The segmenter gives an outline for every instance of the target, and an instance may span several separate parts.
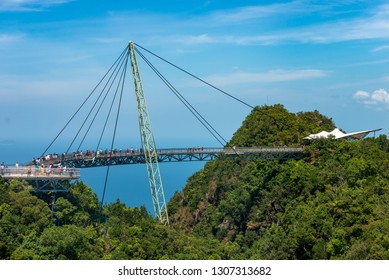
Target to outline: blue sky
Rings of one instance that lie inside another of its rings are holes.
[[[21,163],[39,154],[51,141],[131,40],[252,105],[281,103],[291,112],[318,110],[333,119],[336,125],[347,132],[383,127],[382,133],[387,134],[389,130],[389,4],[385,1],[250,1],[199,0],[175,1],[8,0],[0,0],[0,157],[6,157],[6,153],[21,153]],[[143,61],[139,60],[140,68],[157,145],[161,147],[220,146],[211,136],[152,74]],[[199,84],[157,60],[152,60],[155,65],[228,141],[251,109]],[[131,77],[128,76],[128,95],[122,119],[123,136],[118,136],[118,142],[136,146],[140,145]],[[74,131],[68,131],[64,138],[70,138]]]

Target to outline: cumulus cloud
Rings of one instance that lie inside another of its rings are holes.
[[[354,99],[363,104],[368,105],[380,106],[383,105],[388,108],[389,108],[389,93],[384,89],[379,89],[372,92],[372,93],[365,91],[360,90],[356,92],[353,96]]]
[[[372,100],[373,100],[379,103],[384,103],[389,105],[389,94],[386,90],[382,89],[380,89],[375,91],[374,91],[371,96]]]

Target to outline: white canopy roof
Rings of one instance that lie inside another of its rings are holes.
[[[306,139],[310,140],[320,138],[326,138],[333,137],[336,139],[346,138],[353,139],[361,139],[363,138],[371,132],[373,132],[381,130],[381,128],[379,129],[368,130],[356,132],[348,133],[344,133],[337,128],[330,132],[324,131],[323,131],[316,134],[312,134],[302,139]]]

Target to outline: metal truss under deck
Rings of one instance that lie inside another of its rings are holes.
[[[28,182],[33,188],[32,190],[36,192],[67,192],[70,190],[71,186],[71,181],[69,180],[56,180],[49,178],[50,179],[32,180],[28,180]]]
[[[217,159],[223,160],[230,158],[239,158],[243,160],[272,160],[297,159],[303,157],[304,147],[235,147],[233,148],[208,148],[172,149],[158,149],[155,154],[159,163],[168,162],[204,161],[209,161]],[[95,155],[94,153],[87,155],[79,155],[61,156],[55,159],[46,160],[45,164],[49,164],[66,166],[70,168],[89,168],[103,166],[134,164],[142,164],[146,163],[145,157],[142,150],[127,152],[119,152]]]

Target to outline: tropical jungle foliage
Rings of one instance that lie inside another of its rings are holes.
[[[335,128],[333,121],[317,112],[290,113],[282,105],[255,107],[231,140],[228,146],[294,146],[305,145],[306,152],[304,158],[292,160],[250,161],[237,159],[217,160],[207,163],[203,170],[192,175],[181,192],[176,192],[168,204],[170,226],[162,225],[149,215],[144,207],[130,208],[118,200],[101,208],[97,198],[90,188],[81,182],[74,185],[68,193],[58,194],[53,212],[52,194],[36,194],[26,183],[17,181],[0,182],[0,259],[389,259],[389,141],[385,135],[357,141],[326,139],[304,142],[303,138],[309,134]]]

